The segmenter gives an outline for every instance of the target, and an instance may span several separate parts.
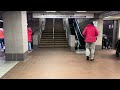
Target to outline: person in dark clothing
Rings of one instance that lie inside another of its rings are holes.
[[[106,35],[103,39],[103,44],[106,50],[107,49],[108,49],[109,44],[109,40],[108,40]]]
[[[107,36],[104,36],[103,39],[102,43],[103,41],[103,49],[110,49],[111,47],[111,43],[110,39],[107,38]]]
[[[31,47],[33,50],[33,39],[32,37]],[[33,31],[32,36],[33,38],[34,33]]]

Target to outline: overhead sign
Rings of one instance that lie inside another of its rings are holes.
[[[86,13],[82,14],[84,13],[78,14],[70,13],[68,14],[64,13],[66,14],[61,13],[63,14],[59,13],[33,13],[33,18],[94,18],[94,14],[84,14]]]

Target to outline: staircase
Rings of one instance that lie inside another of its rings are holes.
[[[44,31],[43,31],[39,46],[41,48],[45,48],[43,47],[48,48],[67,48],[68,46],[68,44],[66,38],[65,32],[63,28],[63,24],[62,19],[55,19],[54,30],[54,34],[53,31],[53,19],[46,19],[46,26]]]
[[[65,32],[55,32],[54,35],[54,47],[59,48],[67,48],[68,46],[68,44],[66,38]]]
[[[53,33],[51,32],[44,32],[42,33],[42,37],[41,37],[39,46],[40,48],[47,47],[52,47],[50,48],[54,47],[53,44],[54,44],[53,39]]]

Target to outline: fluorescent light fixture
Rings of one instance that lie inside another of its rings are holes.
[[[78,12],[88,12],[86,11],[75,11]]]
[[[55,11],[45,11],[48,12],[57,12]]]
[[[106,16],[108,17],[103,17],[106,18],[111,18],[113,16]]]

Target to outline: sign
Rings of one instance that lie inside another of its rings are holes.
[[[63,14],[59,13],[33,13],[33,18],[94,18],[94,14],[84,14],[86,13],[77,14],[71,13],[68,14],[64,13],[66,14],[61,13]]]

